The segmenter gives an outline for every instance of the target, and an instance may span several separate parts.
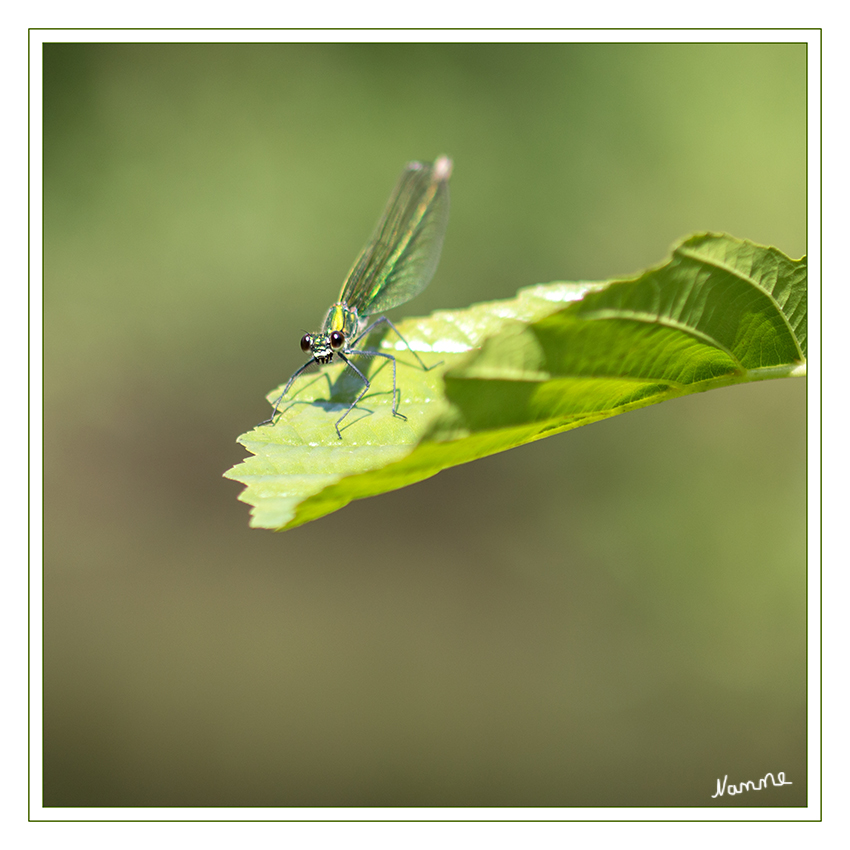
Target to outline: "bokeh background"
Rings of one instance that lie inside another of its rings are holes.
[[[44,804],[50,806],[423,806],[804,805],[806,801],[805,578],[805,380],[783,380],[721,390],[644,409],[453,470],[283,534],[250,529],[238,485],[220,476],[245,455],[234,439],[269,414],[264,396],[301,364],[300,335],[315,328],[376,221],[404,161],[453,156],[452,215],[440,269],[429,288],[395,317],[509,296],[524,284],[626,275],[663,260],[672,242],[695,230],[720,230],[780,248],[795,258],[805,253],[805,49],[804,45],[424,44],[53,44],[44,48]],[[794,785],[712,801],[717,779],[754,780],[782,770]]]

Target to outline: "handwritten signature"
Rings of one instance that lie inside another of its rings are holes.
[[[768,787],[767,781],[769,777],[774,787],[794,784],[786,780],[784,772],[780,771],[775,779],[772,773],[768,773],[758,781],[758,786],[752,781],[741,782],[738,786],[732,784],[727,787],[728,775],[724,776],[722,786],[719,778],[717,781],[717,792],[711,798],[716,798],[725,794],[734,795],[740,794],[746,791],[754,790],[758,791]]]

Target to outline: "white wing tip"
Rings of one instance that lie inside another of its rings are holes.
[[[433,169],[433,176],[435,180],[440,181],[448,180],[451,175],[453,164],[451,159],[445,156],[441,156],[434,162]]]

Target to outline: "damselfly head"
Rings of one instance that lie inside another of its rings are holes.
[[[345,335],[339,331],[334,331],[330,333],[306,334],[302,337],[300,344],[303,351],[310,354],[315,362],[321,364],[327,364],[333,361],[334,353],[344,348],[345,342]]]

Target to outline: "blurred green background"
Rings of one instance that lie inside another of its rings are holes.
[[[805,805],[806,799],[805,381],[787,380],[729,388],[641,410],[453,470],[283,534],[252,530],[237,486],[220,475],[245,455],[234,439],[270,413],[264,396],[301,364],[300,335],[318,326],[407,159],[453,156],[452,215],[440,269],[429,288],[395,317],[509,296],[524,284],[626,275],[663,260],[672,242],[694,230],[722,230],[800,255],[805,252],[805,47],[801,45],[428,44],[54,45],[44,48],[44,578],[44,803],[49,806],[414,806]],[[737,783],[782,770],[794,785],[712,801],[718,777]]]

